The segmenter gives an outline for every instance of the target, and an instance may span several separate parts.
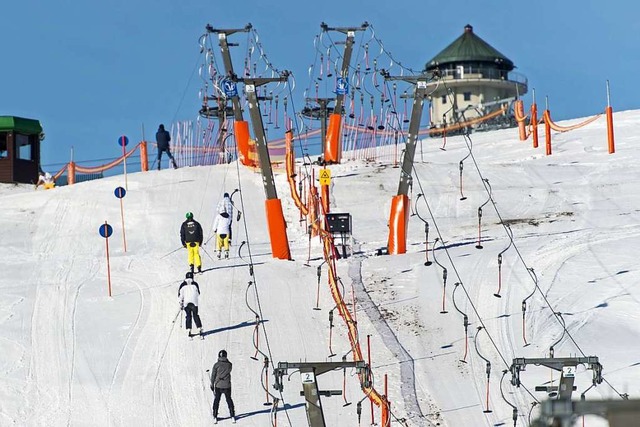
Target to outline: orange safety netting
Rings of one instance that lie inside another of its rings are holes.
[[[127,153],[124,155],[107,164],[101,166],[91,167],[84,167],[77,165],[75,167],[75,171],[83,173],[99,173],[109,169],[121,163],[130,156],[140,147],[141,143],[139,143]]]
[[[599,118],[603,114],[598,114],[580,123],[570,126],[560,126],[554,123],[551,118],[549,110],[545,110],[543,114],[544,120],[552,129],[558,132],[565,132],[579,128],[587,125],[593,122]]]
[[[358,337],[357,325],[344,301],[340,289],[335,262],[337,251],[334,244],[332,235],[321,227],[318,221],[312,221],[311,226],[321,237],[323,245],[323,255],[328,267],[328,280],[332,296],[336,305],[338,312],[345,322],[352,350],[354,361],[360,361],[364,360]],[[362,390],[372,402],[381,408],[381,417],[383,426],[388,426],[390,421],[389,417],[388,404],[385,397],[373,388],[371,384],[370,379],[365,376],[361,375],[360,380]],[[292,135],[289,131],[286,136],[287,142],[287,161],[285,162],[287,171],[291,194],[297,207],[305,216],[310,210],[303,205],[296,190],[293,172],[293,153],[291,149],[292,139]],[[311,185],[310,191],[310,195],[314,194],[313,190],[315,186]],[[315,195],[317,198],[317,189]]]
[[[292,147],[293,139],[293,135],[291,129],[285,133],[286,145],[285,161],[287,177],[289,183],[291,195],[295,205],[305,217],[309,212],[307,207],[302,201],[295,186],[295,174],[294,170],[295,164],[295,159]]]
[[[503,107],[488,114],[468,120],[464,122],[460,122],[446,127],[447,132],[461,129],[468,126],[483,122],[503,114],[507,111],[508,107]],[[443,132],[444,128],[432,128],[428,129],[425,129],[418,132],[419,135],[428,134],[437,134]]]

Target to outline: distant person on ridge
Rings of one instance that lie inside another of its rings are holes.
[[[185,326],[189,337],[191,337],[192,319],[195,323],[195,325],[198,329],[198,335],[202,336],[203,333],[201,320],[198,313],[198,303],[200,292],[198,283],[193,280],[193,272],[187,272],[184,280],[179,287],[178,298],[181,310],[185,310],[186,316]]]
[[[226,212],[229,216],[229,220],[230,220],[228,237],[229,243],[231,243],[232,237],[233,210],[234,206],[229,194],[225,192],[222,199],[219,202],[217,206],[217,213],[222,213]]]
[[[181,224],[180,234],[181,242],[184,248],[187,248],[188,252],[188,261],[191,273],[193,273],[194,269],[194,264],[197,268],[198,272],[202,271],[201,266],[202,264],[199,249],[203,242],[203,233],[201,225],[193,217],[193,213],[187,211],[186,216],[186,220]]]
[[[231,219],[230,215],[226,212],[222,212],[217,215],[214,221],[213,228],[213,232],[217,235],[216,242],[217,258],[220,259],[223,247],[225,250],[225,258],[229,258],[229,247],[231,224]]]
[[[171,137],[169,132],[165,130],[164,125],[160,124],[158,130],[156,134],[156,140],[158,152],[157,157],[157,169],[161,171],[161,165],[162,153],[166,152],[172,163],[174,169],[177,169],[177,165],[172,154],[171,154],[169,142],[171,141]]]
[[[229,410],[231,419],[234,424],[236,423],[235,410],[234,404],[231,395],[231,379],[232,363],[227,359],[227,350],[220,350],[218,354],[218,359],[211,371],[210,384],[210,388],[214,393],[213,410],[214,424],[218,424],[218,410],[221,397],[224,393],[226,400]]]

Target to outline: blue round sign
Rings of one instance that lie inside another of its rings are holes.
[[[117,187],[114,192],[115,196],[120,199],[124,197],[126,194],[126,190],[122,187]]]
[[[105,223],[99,227],[99,232],[102,237],[107,238],[111,236],[113,232],[113,228],[109,224]]]
[[[127,145],[129,141],[128,138],[128,137],[123,135],[118,138],[118,144],[123,147]]]

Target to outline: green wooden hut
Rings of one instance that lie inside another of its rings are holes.
[[[38,120],[11,116],[0,116],[0,182],[7,183],[36,183],[38,176],[41,157],[40,143],[43,138],[42,127]]]

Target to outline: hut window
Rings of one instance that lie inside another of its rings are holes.
[[[0,157],[7,157],[7,133],[5,132],[0,132]]]
[[[447,97],[446,95],[442,95],[442,104],[447,104]]]
[[[33,160],[32,155],[31,144],[29,136],[20,134],[15,134],[16,158],[24,160]]]
[[[470,101],[471,99],[471,92],[465,92],[463,93],[464,99],[464,101]]]

